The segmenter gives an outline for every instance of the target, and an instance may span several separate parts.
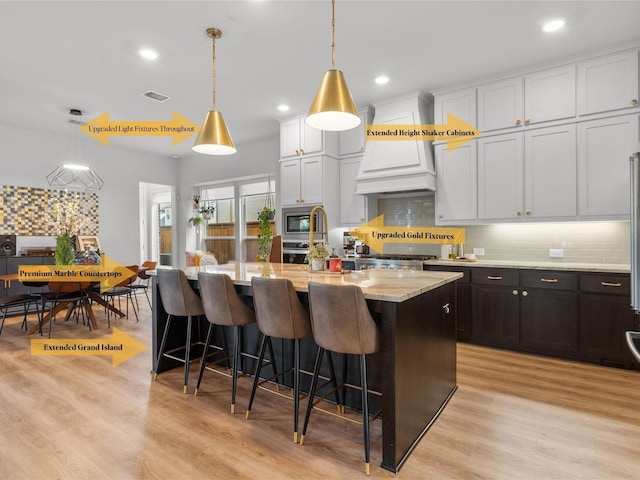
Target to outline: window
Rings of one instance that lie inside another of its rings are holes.
[[[202,187],[200,191],[201,205],[208,204],[216,207],[211,219],[207,221],[204,236],[204,248],[214,253],[220,264],[235,260],[246,261],[254,261],[257,255],[258,233],[259,235],[258,214],[266,205],[275,205],[275,192],[275,181],[263,177],[236,181],[230,184]],[[272,223],[272,230],[275,234],[275,219]],[[239,216],[240,220],[236,221]]]

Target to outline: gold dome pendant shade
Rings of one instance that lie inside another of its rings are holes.
[[[332,0],[332,41],[331,45],[332,67],[326,72],[305,120],[306,124],[313,128],[330,131],[340,131],[347,130],[357,127],[361,122],[356,108],[342,71],[335,68],[335,0]]]
[[[216,110],[212,110],[207,113],[205,120],[192,149],[199,153],[211,155],[226,155],[236,153],[237,151],[227,127],[224,121],[222,114]]]
[[[306,124],[314,128],[331,131],[339,131],[351,129],[357,127],[361,122],[359,116],[342,71],[335,69],[331,69],[326,72],[305,120]]]
[[[211,155],[229,155],[237,152],[230,134],[222,115],[216,108],[216,59],[215,40],[221,37],[222,33],[219,29],[213,28],[208,28],[207,35],[212,38],[213,46],[213,107],[206,115],[205,120],[192,149],[199,153]]]

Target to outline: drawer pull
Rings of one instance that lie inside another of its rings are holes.
[[[602,286],[615,287],[620,287],[623,285],[620,283],[602,282],[601,283]]]
[[[450,312],[450,305],[451,304],[447,303],[442,307],[443,309],[445,314],[449,314]]]
[[[552,279],[540,278],[541,282],[550,283],[556,283],[559,281],[556,279]]]
[[[492,280],[502,280],[502,276],[487,276],[487,279]]]

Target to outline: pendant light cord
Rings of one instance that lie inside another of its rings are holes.
[[[212,91],[213,105],[212,110],[216,112],[216,49],[215,47],[216,39],[213,35],[212,40],[213,47],[212,48],[212,63],[213,67],[212,82]]]
[[[331,26],[332,30],[331,39],[331,58],[332,68],[335,68],[335,0],[332,0],[332,11]]]

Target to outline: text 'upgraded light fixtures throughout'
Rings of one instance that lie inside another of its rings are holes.
[[[335,0],[332,0],[331,39],[331,68],[326,72],[305,120],[306,124],[314,128],[331,131],[349,130],[358,126],[361,122],[342,71],[335,68]]]
[[[102,187],[104,183],[103,179],[90,167],[81,164],[86,160],[86,152],[84,144],[84,136],[79,133],[78,129],[71,125],[83,123],[75,120],[69,120],[70,128],[67,147],[67,155],[66,162],[59,166],[46,177],[49,186],[55,188],[85,191],[99,191]],[[82,116],[82,111],[78,109],[71,109],[69,113],[74,116]]]
[[[195,152],[211,155],[226,155],[236,153],[236,149],[221,113],[216,109],[216,51],[215,46],[216,40],[222,36],[222,32],[218,29],[214,28],[208,28],[207,35],[212,38],[213,46],[213,105],[212,110],[207,113],[204,123],[192,148]]]

